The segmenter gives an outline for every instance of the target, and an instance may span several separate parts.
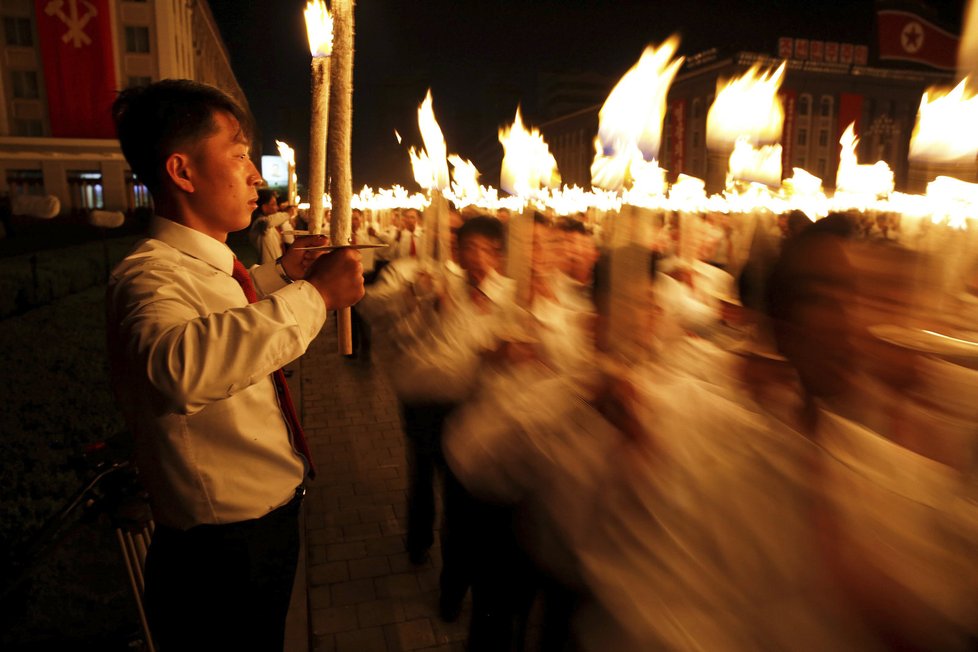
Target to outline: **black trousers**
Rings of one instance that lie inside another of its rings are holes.
[[[425,551],[432,545],[435,516],[435,473],[444,473],[446,468],[441,446],[441,438],[444,421],[454,408],[454,404],[429,403],[425,404],[401,404],[406,440],[409,471],[408,502],[407,547],[410,552],[419,553]]]
[[[285,625],[298,560],[299,542],[298,514],[304,489],[299,488],[292,501],[260,518],[231,524],[197,526],[185,531],[157,525],[145,564],[145,605],[153,638],[162,652],[192,650],[242,649],[265,650],[283,650]]]

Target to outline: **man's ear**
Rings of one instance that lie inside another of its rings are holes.
[[[167,176],[173,184],[183,191],[190,193],[194,192],[194,186],[191,178],[190,159],[188,155],[181,153],[173,153],[167,159],[165,163],[165,169]]]

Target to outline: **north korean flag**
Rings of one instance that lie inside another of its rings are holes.
[[[953,71],[956,67],[956,59],[959,41],[959,36],[949,32],[916,13],[900,9],[882,9],[877,12],[877,18],[880,60],[905,61],[924,65],[941,70]]]

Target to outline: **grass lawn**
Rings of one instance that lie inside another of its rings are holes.
[[[93,472],[78,461],[84,446],[118,436],[117,455],[126,456],[124,425],[111,393],[105,352],[104,271],[96,284],[0,320],[0,390],[5,405],[0,414],[0,577],[15,554],[17,546],[60,509]],[[121,556],[109,523],[87,523],[76,530],[38,569],[29,581],[0,608],[0,650],[70,649],[75,650],[124,650],[128,639],[138,631],[138,623]],[[89,247],[75,246],[46,252],[62,271],[88,267],[91,253]],[[234,234],[229,242],[245,263],[254,263],[255,255],[243,235]],[[121,239],[110,246],[114,260],[123,254]]]

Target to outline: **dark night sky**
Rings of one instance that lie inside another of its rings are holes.
[[[414,191],[406,145],[421,145],[415,113],[428,87],[432,89],[435,111],[450,150],[481,165],[477,152],[491,146],[499,126],[512,122],[517,103],[522,103],[525,122],[534,126],[549,118],[538,105],[538,79],[550,72],[595,72],[608,78],[605,91],[636,61],[647,43],[659,43],[674,32],[682,36],[680,54],[691,54],[713,47],[734,51],[743,49],[775,54],[778,35],[873,45],[873,0],[670,0],[360,0],[355,7],[355,37],[353,165],[354,185],[387,186],[398,181]],[[275,153],[274,139],[284,139],[296,148],[300,185],[305,182],[309,111],[309,56],[303,17],[304,0],[245,2],[238,0],[208,0],[231,55],[232,66],[255,115],[265,153]],[[950,26],[960,21],[962,0],[931,1]],[[498,178],[498,171],[479,168],[488,181]],[[398,146],[393,133],[396,128],[406,142]]]

